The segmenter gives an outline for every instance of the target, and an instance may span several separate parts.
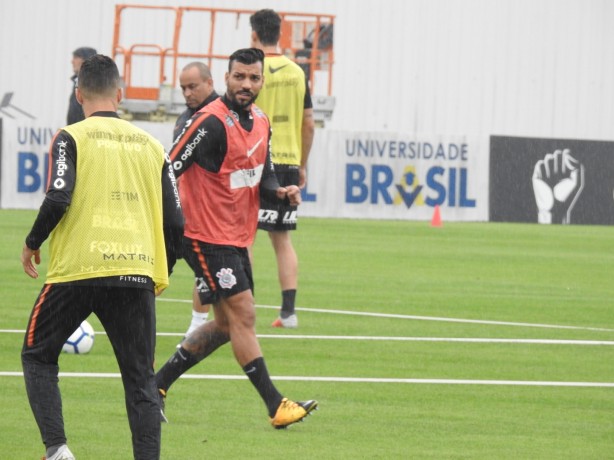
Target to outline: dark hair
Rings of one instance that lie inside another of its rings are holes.
[[[273,9],[262,9],[250,16],[250,22],[252,29],[256,34],[261,43],[266,46],[270,46],[277,45],[280,37],[281,25],[281,18]]]
[[[109,94],[120,87],[120,78],[118,69],[114,61],[108,56],[97,54],[85,60],[80,69],[78,76],[78,86],[80,90],[85,96]]]
[[[73,51],[73,55],[74,57],[78,57],[85,60],[92,56],[97,54],[97,52],[94,48],[88,47],[82,47],[78,48]]]
[[[228,71],[231,71],[232,64],[236,61],[243,64],[250,65],[259,62],[264,63],[264,53],[262,50],[255,48],[244,48],[236,51],[230,56],[229,60]]]

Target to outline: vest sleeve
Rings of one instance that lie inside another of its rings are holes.
[[[226,136],[223,124],[216,116],[206,113],[199,113],[190,119],[190,123],[182,131],[174,143],[169,154],[176,178],[178,178],[194,163],[210,171],[218,172],[224,159],[226,150]]]
[[[38,250],[63,217],[71,201],[76,178],[76,145],[73,138],[67,132],[62,130],[57,133],[53,138],[50,150],[49,170],[47,178],[48,182],[46,195],[32,228],[26,239],[26,245],[31,249]]]
[[[163,227],[168,270],[170,276],[177,259],[181,258],[183,231],[184,233],[184,218],[182,210],[176,181],[172,166],[167,158],[164,164],[162,172],[162,189],[163,211]]]
[[[263,173],[260,184],[260,190],[259,190],[261,199],[274,203],[279,201],[276,192],[280,185],[274,170],[273,164],[271,160],[270,151],[267,151],[267,155],[264,166]]]

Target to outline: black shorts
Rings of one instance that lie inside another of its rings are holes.
[[[259,214],[258,229],[269,231],[282,231],[295,230],[297,226],[297,206],[284,205],[278,202],[273,203],[267,200],[261,199]],[[294,185],[298,185],[299,177],[299,170],[297,166],[279,165],[275,165],[275,172],[281,186]]]
[[[220,297],[226,298],[249,289],[253,292],[254,286],[251,266],[247,249],[233,246],[210,244],[184,237],[183,242],[183,256],[195,275],[196,286],[200,301],[202,305],[215,303]]]

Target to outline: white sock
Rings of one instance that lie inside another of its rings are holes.
[[[67,446],[66,444],[63,444],[59,445],[53,446],[46,450],[46,458],[49,458],[56,454],[60,449]]]
[[[192,313],[192,318],[191,323],[186,333],[186,337],[188,335],[201,325],[207,322],[208,314],[208,312],[204,313],[198,312],[193,310]]]

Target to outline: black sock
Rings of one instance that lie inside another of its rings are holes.
[[[167,391],[170,386],[185,372],[200,361],[182,347],[180,347],[169,359],[164,365],[156,374],[156,380],[157,388]]]
[[[271,380],[263,357],[259,357],[254,360],[242,368],[258,392],[265,403],[270,417],[273,417],[282,399],[281,395],[275,387]]]
[[[295,305],[296,289],[291,289],[282,291],[282,300],[281,313],[281,317],[284,319],[295,313]]]

